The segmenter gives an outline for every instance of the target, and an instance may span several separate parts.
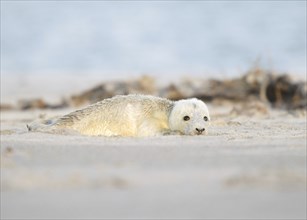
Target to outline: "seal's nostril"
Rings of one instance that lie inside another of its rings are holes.
[[[196,128],[196,131],[199,133],[203,133],[201,132],[205,131],[205,128],[200,128],[202,129]]]

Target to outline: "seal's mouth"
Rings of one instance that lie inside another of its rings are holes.
[[[205,128],[196,128],[195,131],[196,129],[196,134],[199,135],[203,134],[204,132],[205,134]]]
[[[194,132],[193,131],[192,135],[206,135],[207,134],[207,130],[204,129],[206,128],[198,129],[196,128]]]
[[[194,133],[194,135],[198,136],[205,135],[205,133]]]

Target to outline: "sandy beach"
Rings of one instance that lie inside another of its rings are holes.
[[[167,136],[143,138],[107,137],[93,137],[78,135],[60,135],[35,132],[27,132],[26,124],[38,118],[42,113],[50,117],[65,114],[74,109],[49,110],[1,111],[1,219],[109,219],[113,218],[130,219],[168,218],[215,219],[306,219],[306,110],[290,111],[278,110],[265,107],[266,111],[258,111],[252,104],[244,107],[239,103],[208,103],[212,120],[208,136]]]

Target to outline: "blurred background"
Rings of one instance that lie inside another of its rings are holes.
[[[291,71],[301,74],[306,73],[306,1],[250,1],[246,2],[238,1],[220,1],[216,2],[206,1],[185,2],[137,1],[89,1],[2,1],[1,6],[1,74],[27,74],[31,73],[48,74],[70,73],[77,74],[99,74],[104,77],[111,77],[110,73],[120,75],[149,73],[161,77],[165,74],[176,76],[180,74],[236,74],[239,70],[248,68],[257,58],[261,58],[264,66],[284,71]]]
[[[227,78],[236,77],[246,71],[257,61],[261,68],[290,73],[304,78],[306,73],[306,1],[300,1],[191,1],[114,1],[1,1],[1,97],[4,102],[8,102],[14,98],[24,98],[37,96],[38,91],[42,92],[48,90],[49,97],[78,92],[95,85],[99,82],[106,80],[138,77],[145,74],[164,82],[177,80],[184,76],[210,78]]]

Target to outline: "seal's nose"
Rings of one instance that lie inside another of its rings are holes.
[[[198,133],[199,134],[203,133],[205,130],[205,128],[196,128],[196,130]]]

